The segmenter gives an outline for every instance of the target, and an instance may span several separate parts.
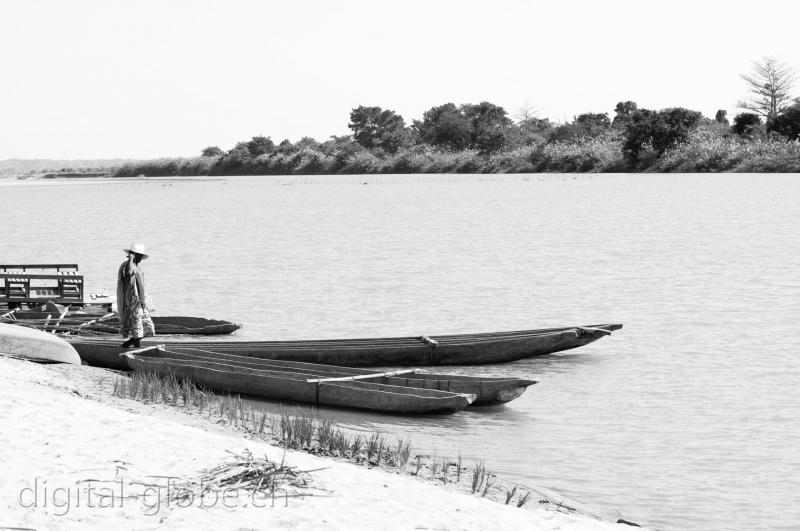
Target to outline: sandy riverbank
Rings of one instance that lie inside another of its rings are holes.
[[[97,382],[106,372],[92,367],[41,365],[0,357],[0,447],[4,448],[0,456],[0,527],[59,528],[149,529],[167,526],[171,528],[258,529],[355,529],[491,529],[580,530],[631,529],[627,526],[530,506],[515,508],[405,475],[284,449],[237,434],[206,419],[163,406],[154,406],[108,396],[98,390]],[[299,471],[310,470],[310,489],[298,491],[314,496],[253,500],[244,492],[229,492],[226,498],[195,500],[187,508],[166,500],[167,476],[181,479],[197,477],[202,471],[217,466],[245,449],[278,462],[282,460]]]

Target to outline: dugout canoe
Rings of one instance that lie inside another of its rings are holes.
[[[309,341],[231,341],[176,340],[166,341],[162,338],[148,338],[142,341],[142,347],[164,344],[169,351],[175,348],[192,348],[261,359],[273,359],[352,367],[458,365],[497,364],[577,348],[602,338],[621,328],[622,324],[602,324],[598,325],[493,333],[364,339],[340,339]],[[76,337],[69,340],[84,361],[92,365],[125,370],[126,366],[117,355],[122,351],[117,340]]]
[[[375,381],[397,375],[403,375],[412,371],[399,371],[367,375],[343,375],[340,367],[311,369],[308,364],[275,361],[256,363],[248,357],[242,364],[229,357],[225,362],[209,360],[200,356],[182,355],[178,351],[168,350],[156,346],[122,353],[121,357],[131,370],[155,373],[164,376],[173,375],[212,390],[318,405],[363,409],[398,414],[447,414],[459,411],[474,401],[477,395],[429,388],[389,384]]]
[[[241,324],[227,321],[187,316],[152,316],[157,335],[225,335],[230,334],[242,328]],[[88,331],[119,334],[119,321],[116,317],[105,321],[96,323],[87,327]]]
[[[28,359],[39,362],[81,364],[81,360],[74,347],[62,339],[54,335],[30,328],[10,324],[0,323],[0,353],[9,356]]]
[[[0,317],[1,322],[29,327],[52,332],[91,336],[114,335],[119,333],[119,318],[114,314],[101,315],[94,313],[86,313],[81,310],[77,311],[69,311],[62,317],[57,314],[36,310],[24,310],[15,312],[7,317]],[[188,316],[152,316],[157,334],[162,335],[225,335],[230,334],[241,328],[241,324],[227,321]]]
[[[365,382],[405,387],[436,390],[475,395],[475,400],[469,405],[478,406],[498,405],[508,402],[522,395],[527,387],[538,382],[529,379],[428,373],[417,369],[377,373],[373,370],[318,364],[253,358],[191,348],[169,347],[159,345],[151,351],[150,357],[167,360],[171,364],[194,364],[213,369],[235,371],[239,369],[297,373],[309,378],[332,378],[357,380]],[[129,359],[124,359],[126,363],[130,366]]]

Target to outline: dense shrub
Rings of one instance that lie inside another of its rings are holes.
[[[216,161],[214,157],[196,157],[187,159],[177,158],[171,159],[165,158],[133,163],[127,163],[120,167],[115,171],[114,175],[118,177],[129,177],[144,176],[148,177],[175,176],[209,175]]]
[[[707,131],[701,131],[691,136],[689,141],[666,152],[649,170],[657,172],[684,172],[688,173],[701,172],[800,172],[800,143],[770,140],[749,140],[734,136],[726,136]]]
[[[388,158],[384,162],[383,173],[406,174],[425,173],[425,169],[428,165],[430,148],[423,145],[419,145],[403,149]]]
[[[683,108],[669,108],[657,112],[645,109],[636,110],[630,116],[630,121],[626,124],[624,133],[625,137],[622,148],[625,158],[634,163],[639,162],[642,151],[650,146],[659,158],[666,150],[686,140],[689,134],[698,124],[702,117],[701,113]]]
[[[734,119],[734,123],[732,127],[733,132],[740,136],[750,136],[754,129],[762,125],[761,119],[757,114],[746,112],[737,115]]]
[[[540,172],[600,172],[621,171],[625,168],[620,141],[611,135],[574,142],[549,144],[534,151],[531,156],[531,162],[535,171]]]
[[[490,157],[486,158],[480,168],[481,173],[529,173],[535,171],[532,161],[533,153],[537,150],[537,146],[525,146],[494,154]]]
[[[341,168],[341,173],[352,174],[371,174],[380,173],[381,165],[381,160],[366,149],[349,155]]]
[[[776,117],[770,125],[770,129],[792,140],[800,138],[800,102],[799,102],[788,108],[782,113]]]
[[[311,147],[305,148],[298,152],[297,167],[296,165],[295,173],[308,175],[328,173],[328,170],[334,165],[335,161],[320,151]]]

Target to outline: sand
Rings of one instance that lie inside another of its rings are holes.
[[[164,527],[179,529],[464,529],[586,530],[633,529],[627,526],[530,506],[515,508],[406,475],[284,449],[236,433],[207,421],[165,406],[156,407],[99,393],[96,383],[100,369],[79,366],[41,365],[0,355],[0,527],[48,529],[154,529]],[[202,471],[217,466],[245,449],[303,471],[310,471],[311,488],[300,491],[314,496],[252,499],[247,492],[230,491],[226,497],[194,499],[179,505],[166,499],[167,486],[174,491],[178,480],[197,477]]]

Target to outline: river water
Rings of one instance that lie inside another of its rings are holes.
[[[507,406],[426,418],[404,418],[337,411],[336,417],[353,426],[412,438],[416,452],[486,460],[489,469],[510,480],[545,486],[659,529],[789,530],[800,524],[800,368],[798,326],[800,311],[800,179],[795,175],[518,175],[490,176],[249,177],[218,179],[154,179],[0,184],[3,241],[0,262],[79,262],[90,291],[113,288],[124,245],[144,240],[153,256],[143,263],[149,289],[160,314],[200,315],[244,322],[239,338],[304,339],[459,333],[617,322],[626,326],[609,337],[571,352],[499,366],[454,368],[463,373],[528,376],[540,382]]]

